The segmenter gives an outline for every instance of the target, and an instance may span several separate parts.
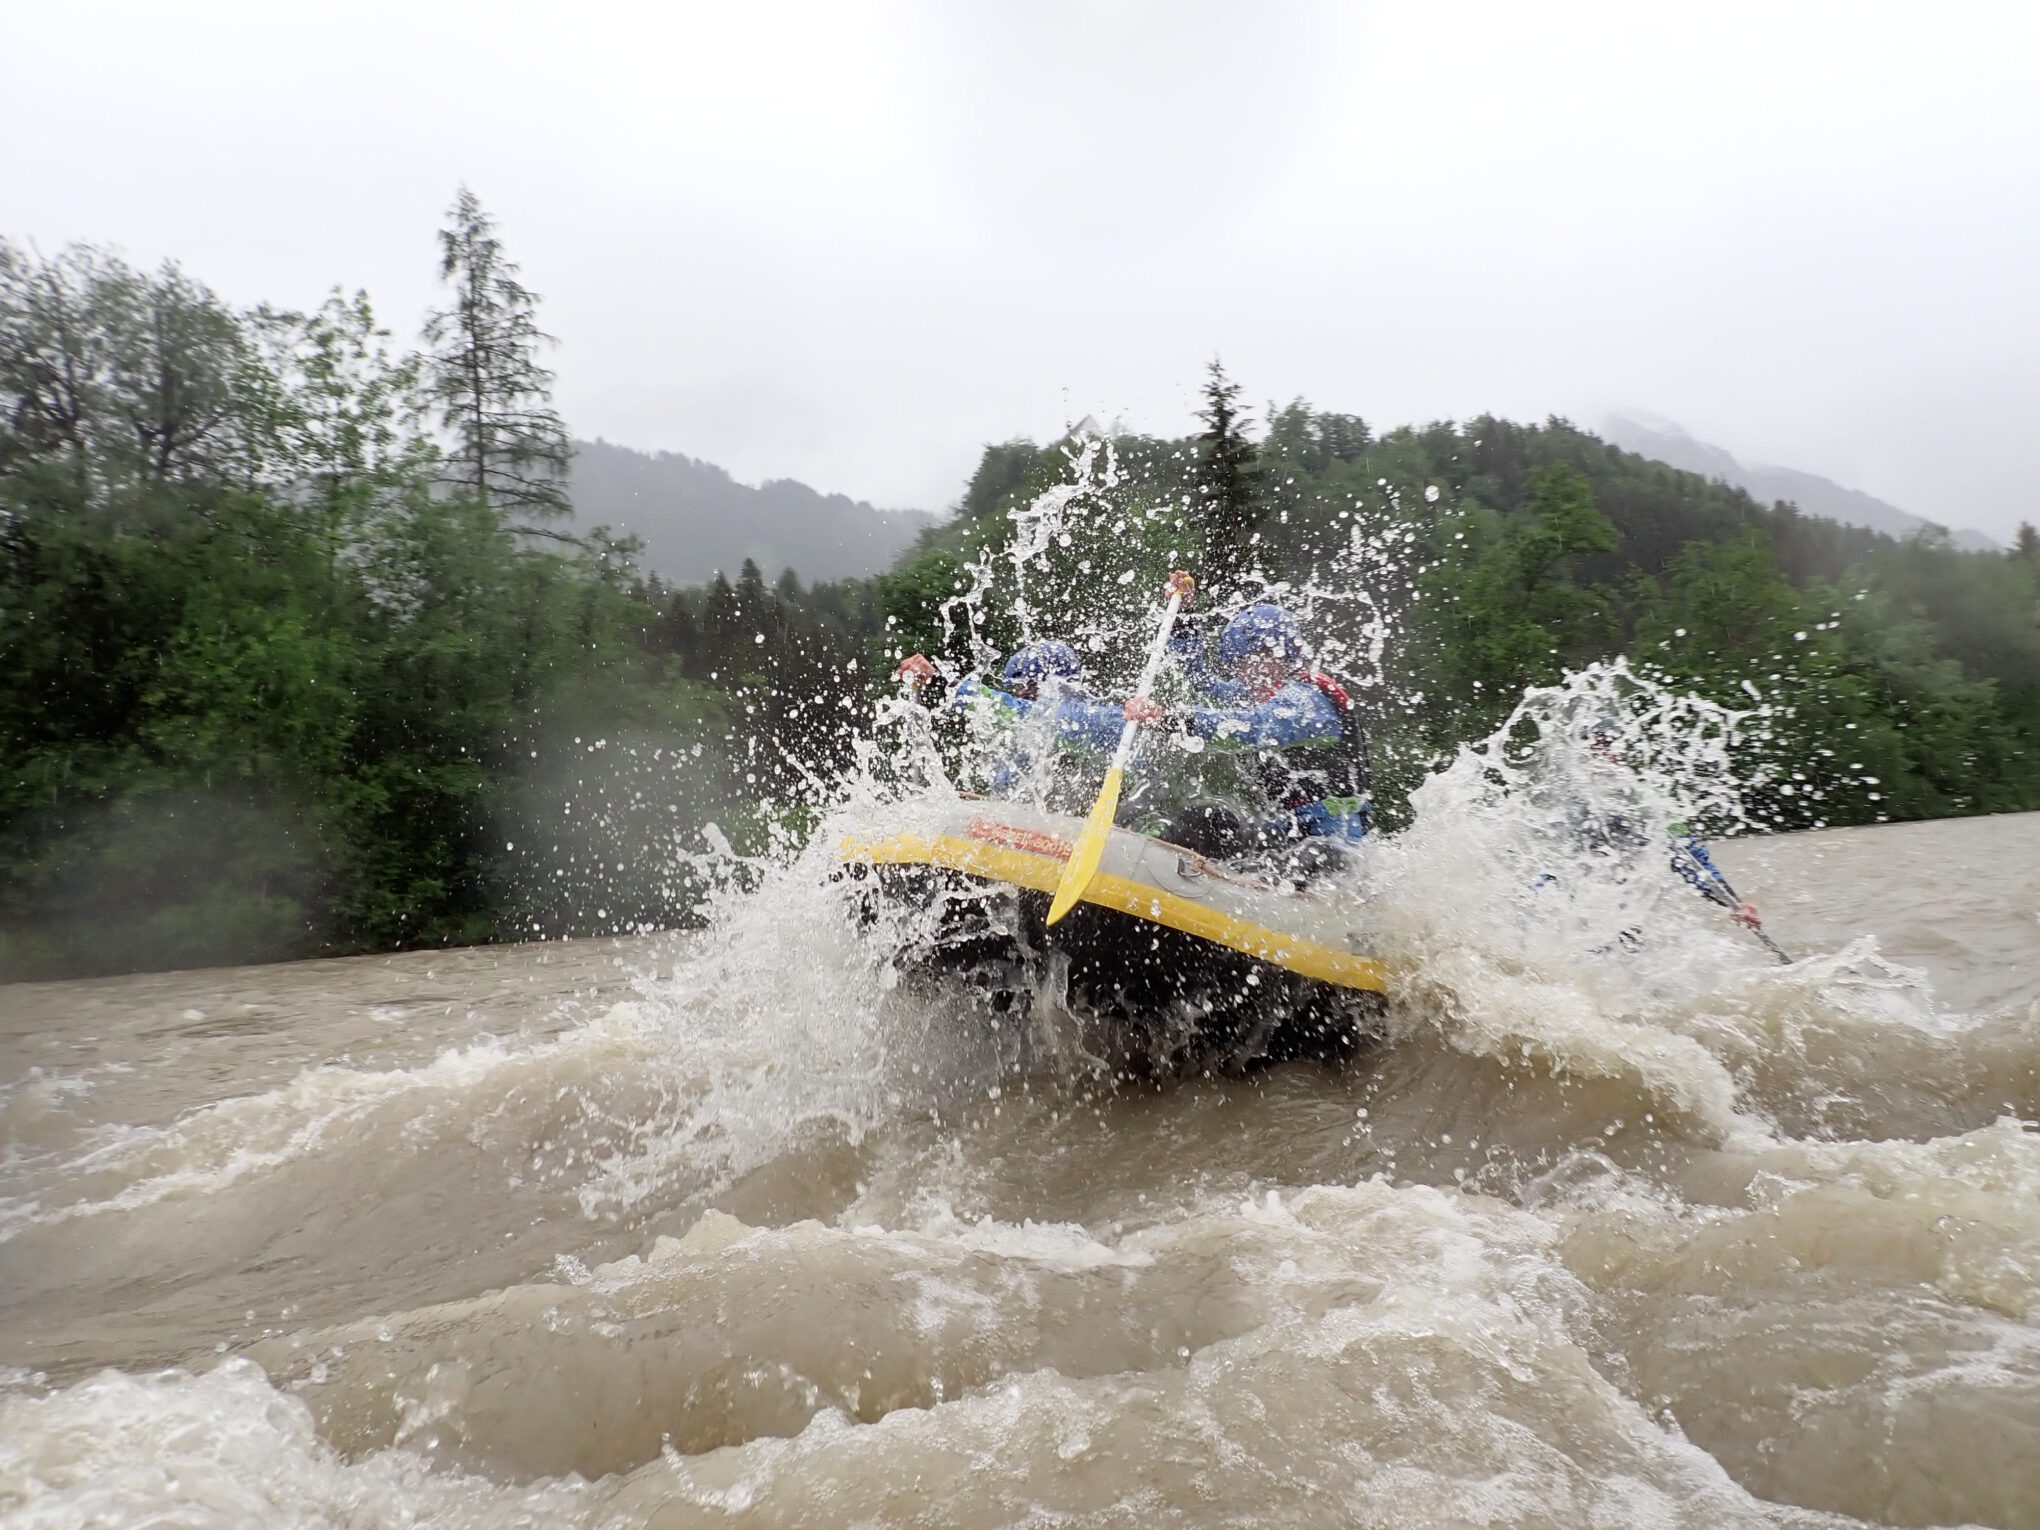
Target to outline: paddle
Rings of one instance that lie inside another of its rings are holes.
[[[1114,820],[1123,787],[1123,780],[1139,725],[1130,718],[1125,724],[1098,797],[1064,867],[1047,916],[1047,924],[1054,925],[1079,901],[1095,876]],[[1170,593],[1157,634],[1135,687],[1135,697],[1146,699],[1165,656],[1176,617],[1195,585],[1188,574],[1177,570],[1169,578]]]
[[[1704,859],[1694,854],[1690,843],[1676,846],[1678,852],[1696,864],[1695,871],[1684,873],[1689,881],[1712,901],[1734,912],[1749,907],[1708,856]],[[1794,960],[1766,933],[1752,912],[1747,919],[1737,919],[1785,964],[1790,965]]]

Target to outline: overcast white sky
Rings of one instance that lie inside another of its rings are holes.
[[[665,4],[69,2],[9,7],[0,62],[0,232],[53,249],[74,238],[113,244],[147,264],[171,255],[232,301],[311,305],[333,284],[367,287],[392,326],[409,335],[433,299],[434,232],[462,180],[484,199],[557,335],[558,402],[575,433],[708,458],[747,480],[786,475],[895,507],[951,505],[986,440],[1051,435],[1085,413],[1166,434],[1188,430],[1203,363],[1217,352],[1254,400],[1296,395],[1385,424],[1494,411],[1526,420],[1641,406],[1749,459],[1805,468],[2000,539],[2040,510],[2032,463],[2040,396],[2040,7],[2019,3],[1213,3],[1208,0]]]

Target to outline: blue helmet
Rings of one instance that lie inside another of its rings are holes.
[[[1002,680],[1009,686],[1037,686],[1051,677],[1072,681],[1081,674],[1082,666],[1079,657],[1069,645],[1058,640],[1043,640],[1023,646],[1007,660],[1002,672]]]
[[[1256,653],[1270,653],[1286,659],[1300,660],[1305,653],[1300,626],[1295,617],[1280,607],[1269,603],[1258,603],[1244,608],[1227,622],[1219,637],[1218,650],[1220,661],[1229,669]]]

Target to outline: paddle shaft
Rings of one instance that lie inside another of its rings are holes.
[[[1118,805],[1125,770],[1129,762],[1140,724],[1130,718],[1124,725],[1101,790],[1063,870],[1045,923],[1054,925],[1081,899],[1097,872]],[[1133,697],[1145,699],[1153,686],[1167,652],[1168,643],[1185,595],[1172,584],[1160,626],[1137,682]]]
[[[1136,683],[1134,698],[1147,699],[1166,655],[1168,644],[1183,598],[1180,591],[1172,589],[1164,611],[1160,628]],[[1133,747],[1140,725],[1131,719],[1124,724],[1111,764],[1112,769],[1123,773],[1130,760]]]
[[[1712,872],[1711,881],[1737,906],[1742,906],[1743,900],[1724,875],[1712,867],[1711,859],[1703,865],[1682,844],[1679,849],[1690,860],[1694,860],[1703,875]],[[1790,965],[1793,960],[1762,928],[1760,923],[1746,926],[1783,964]],[[1704,894],[1708,893],[1709,883],[1704,881],[1699,884]],[[1711,901],[1722,901],[1709,894]]]

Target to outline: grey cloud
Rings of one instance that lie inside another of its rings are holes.
[[[1093,5],[499,6],[486,18],[456,5],[38,7],[13,20],[0,105],[0,205],[11,236],[115,242],[143,261],[173,255],[234,300],[310,303],[332,282],[366,286],[404,332],[431,302],[432,230],[462,179],[490,205],[559,335],[560,400],[577,432],[717,460],[743,479],[788,475],[883,504],[937,506],[952,500],[984,439],[1051,432],[1087,413],[1162,432],[1187,428],[1199,366],[1217,350],[1255,398],[1299,394],[1388,423],[1493,410],[1530,418],[1640,404],[1745,457],[1822,472],[1924,514],[2000,535],[2035,512],[2024,443],[2040,401],[2040,200],[2030,193],[2040,114],[2023,72],[2040,47],[2034,13],[2002,6],[1231,5],[1105,0]]]

